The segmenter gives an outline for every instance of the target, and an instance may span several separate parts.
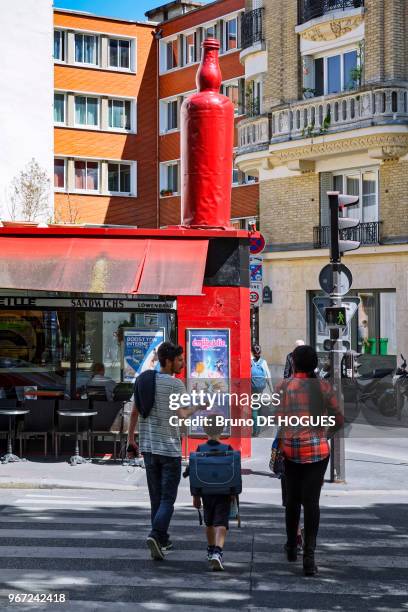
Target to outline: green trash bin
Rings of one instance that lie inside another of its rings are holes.
[[[377,339],[375,338],[369,338],[367,339],[368,345],[366,352],[372,355],[376,355],[377,353]]]
[[[388,338],[380,338],[379,342],[380,344],[380,355],[387,355],[388,353]]]

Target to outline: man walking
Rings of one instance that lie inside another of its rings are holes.
[[[164,560],[163,550],[169,550],[172,546],[168,533],[168,529],[173,513],[181,475],[181,444],[179,426],[170,425],[169,418],[176,415],[180,418],[186,418],[204,407],[180,408],[176,411],[170,410],[170,396],[174,394],[180,395],[187,392],[182,381],[174,377],[184,368],[183,348],[168,342],[163,342],[158,349],[158,357],[161,368],[159,372],[150,372],[140,375],[140,384],[135,383],[135,401],[130,418],[128,436],[128,451],[130,446],[136,451],[134,431],[137,421],[139,421],[139,446],[144,458],[151,508],[151,521],[152,527],[146,543],[154,560]]]
[[[294,373],[293,356],[293,351],[287,355],[286,360],[284,371],[284,378],[290,378],[292,377]],[[305,344],[304,340],[300,339],[298,339],[295,343],[295,348],[299,347],[300,346],[304,346]]]

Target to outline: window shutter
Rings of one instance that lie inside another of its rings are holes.
[[[333,186],[333,176],[331,172],[321,172],[320,175],[320,226],[330,226],[329,203],[328,197],[326,192],[332,190]]]

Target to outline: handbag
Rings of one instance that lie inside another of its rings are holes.
[[[281,440],[278,432],[272,444],[271,450],[271,454],[269,464],[269,468],[271,472],[275,474],[278,478],[282,478],[285,472],[284,456],[280,448]]]

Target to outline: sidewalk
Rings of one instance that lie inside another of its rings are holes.
[[[65,460],[50,459],[46,461],[39,457],[19,463],[0,465],[0,488],[51,488],[96,489],[121,491],[146,492],[146,485],[144,469],[122,465],[119,461],[115,462],[97,459],[91,464],[72,466]],[[408,439],[402,439],[397,443],[393,440],[379,440],[378,444],[369,446],[366,440],[346,440],[346,483],[342,484],[325,483],[322,494],[324,498],[365,495],[375,495],[383,497],[408,497],[406,485],[408,470]],[[271,440],[266,438],[253,439],[253,457],[242,462],[244,486],[242,501],[253,501],[279,503],[280,495],[280,481],[273,477],[268,468]],[[178,501],[189,501],[188,481],[182,479]]]

